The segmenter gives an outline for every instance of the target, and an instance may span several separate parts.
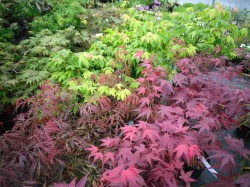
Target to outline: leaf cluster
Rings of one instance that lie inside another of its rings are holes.
[[[1,43],[2,46],[1,51],[1,64],[0,69],[1,75],[0,79],[1,89],[0,96],[1,94],[1,104],[15,103],[18,98],[25,98],[29,96],[35,92],[41,85],[43,81],[50,78],[50,70],[48,67],[49,62],[51,58],[51,55],[65,48],[73,49],[77,49],[76,46],[88,47],[89,41],[86,33],[77,31],[72,27],[68,27],[70,28],[60,31],[55,34],[48,30],[44,30],[35,36],[23,41],[19,44],[15,45],[8,43]]]

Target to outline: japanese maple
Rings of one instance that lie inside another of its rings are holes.
[[[91,98],[88,103],[78,103],[79,95],[67,93],[58,85],[47,83],[41,87],[41,92],[25,102],[19,102],[19,107],[26,104],[30,110],[21,114],[17,117],[14,129],[0,137],[1,142],[0,151],[2,156],[0,160],[0,181],[2,186],[13,186],[21,183],[25,185],[42,184],[52,184],[57,181],[56,186],[75,186],[79,184],[93,186],[175,186],[190,185],[194,180],[192,174],[194,170],[185,170],[187,166],[194,166],[196,161],[208,154],[209,158],[215,160],[212,166],[220,174],[216,176],[221,179],[220,183],[241,184],[247,184],[248,175],[238,176],[236,170],[237,164],[235,160],[235,154],[248,159],[250,152],[244,148],[244,142],[229,135],[222,134],[223,130],[235,128],[241,117],[249,112],[249,108],[245,104],[250,102],[250,89],[243,89],[231,84],[230,80],[240,78],[241,72],[241,66],[234,66],[224,58],[214,58],[203,56],[197,56],[192,58],[178,60],[177,65],[180,71],[171,79],[167,80],[165,69],[155,66],[156,62],[155,58],[143,59],[143,50],[135,54],[139,57],[142,70],[140,78],[138,78],[139,86],[134,92],[123,101],[113,97]],[[236,177],[232,180],[222,181],[232,174]],[[103,84],[113,84],[110,76]],[[87,175],[88,179],[84,178],[76,184],[76,178],[80,179]]]
[[[182,59],[177,63],[181,72],[176,74],[172,81],[166,81],[166,75],[162,68],[153,66],[154,59],[144,60],[140,58],[143,69],[142,76],[138,79],[140,85],[136,93],[139,97],[137,108],[133,111],[137,112],[137,117],[133,119],[134,123],[126,125],[120,128],[120,135],[112,138],[108,137],[101,141],[113,143],[111,147],[109,144],[102,144],[95,148],[95,154],[92,145],[90,157],[94,158],[94,162],[99,159],[106,169],[101,178],[101,182],[105,186],[178,186],[184,183],[188,186],[195,181],[192,177],[192,171],[185,172],[184,165],[190,166],[195,158],[201,159],[201,157],[204,153],[209,154],[209,158],[217,160],[219,164],[212,165],[219,172],[232,172],[236,174],[235,154],[239,154],[241,157],[248,158],[250,151],[245,149],[243,141],[232,137],[230,135],[224,136],[219,132],[224,129],[235,128],[239,118],[249,110],[244,105],[249,102],[249,89],[240,89],[229,84],[232,78],[239,78],[241,67],[232,67],[232,64],[227,64],[226,59],[220,58],[210,58],[199,56],[188,59]],[[244,178],[240,178],[236,183],[232,179],[231,184],[241,183]],[[103,156],[108,153],[112,159],[103,159]],[[143,52],[139,51],[136,56],[141,57]],[[128,175],[123,177],[123,173],[127,173]],[[112,141],[115,137],[115,143]]]

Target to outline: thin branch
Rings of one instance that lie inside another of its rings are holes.
[[[196,46],[202,36],[201,34],[197,39],[195,43],[194,42],[194,46]],[[214,18],[210,20],[209,20],[205,26],[204,28],[206,28],[209,24],[211,21],[215,20],[215,18]]]

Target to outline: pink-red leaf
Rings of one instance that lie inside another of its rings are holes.
[[[219,150],[213,150],[215,151],[212,151],[216,153],[212,155],[208,158],[219,158],[221,161],[221,165],[219,170],[221,170],[226,164],[231,163],[235,168],[235,165],[234,156],[231,154],[225,151]]]
[[[147,138],[151,140],[152,142],[156,142],[155,141],[160,139],[159,133],[156,129],[148,128],[149,129],[145,129],[142,134],[142,138],[144,139]]]
[[[196,181],[195,179],[191,178],[191,176],[193,172],[194,171],[190,171],[186,173],[182,170],[181,171],[181,176],[183,180],[187,183],[187,186],[189,184],[190,186],[190,183]]]
[[[104,154],[104,163],[106,163],[109,159],[114,165],[115,163],[115,157],[114,153],[110,152],[108,152]]]

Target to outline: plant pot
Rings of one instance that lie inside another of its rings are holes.
[[[173,11],[174,7],[168,7],[167,9],[171,14]]]
[[[14,125],[13,116],[12,116],[9,114],[5,112],[1,112],[0,115],[0,136],[7,131],[12,129]]]
[[[245,138],[250,138],[250,127],[243,125],[242,125],[236,129],[236,132],[240,137]]]
[[[198,159],[195,161],[196,163],[194,163],[190,166],[189,166],[185,164],[184,167],[184,171],[186,172],[193,171],[192,176],[191,174],[191,178],[196,179],[196,180],[199,179],[199,178],[203,171],[206,167],[204,165],[201,160]],[[207,153],[204,153],[204,157],[206,158],[207,162],[210,163],[210,159],[207,159],[209,157]],[[197,163],[197,167],[195,166],[193,166]]]

